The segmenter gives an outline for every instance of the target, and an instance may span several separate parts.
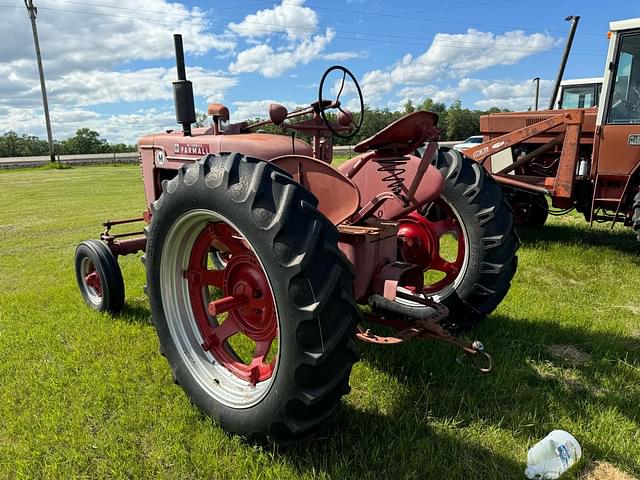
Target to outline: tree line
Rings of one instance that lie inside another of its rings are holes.
[[[63,155],[72,154],[85,154],[135,152],[136,146],[123,143],[111,143],[101,138],[99,133],[88,128],[82,128],[77,130],[74,136],[64,140],[54,142],[55,153]],[[47,141],[32,135],[19,135],[13,131],[9,131],[0,136],[0,157],[42,156],[49,154],[49,147]]]
[[[441,130],[440,141],[461,140],[479,133],[479,121],[481,115],[503,111],[495,107],[485,111],[462,108],[461,102],[457,100],[447,107],[444,103],[427,99],[416,106],[410,99],[405,103],[402,110],[393,111],[365,106],[363,126],[355,137],[346,140],[336,137],[333,142],[337,145],[354,145],[376,133],[405,114],[418,110],[424,110],[436,113],[439,117],[438,126]],[[55,151],[61,155],[70,154],[118,153],[136,151],[136,146],[122,143],[111,143],[101,138],[99,133],[88,128],[80,128],[74,136],[55,143]],[[0,135],[0,157],[37,156],[48,155],[49,150],[47,141],[31,135],[19,135],[12,131]],[[273,125],[266,125],[260,129],[270,133],[290,134]],[[197,125],[204,126],[208,122],[205,114],[199,114]],[[310,137],[303,134],[297,135],[309,142]],[[358,123],[360,113],[356,111],[354,121]]]
[[[334,137],[334,145],[354,145],[378,132],[392,122],[409,113],[419,110],[434,112],[439,116],[438,125],[441,141],[462,141],[470,136],[479,134],[480,124],[480,116],[505,111],[495,107],[488,110],[473,110],[462,108],[461,101],[457,100],[448,106],[442,102],[436,102],[428,98],[422,102],[416,105],[410,100],[405,103],[402,110],[392,111],[388,109],[381,109],[364,106],[364,118],[361,130],[353,137],[349,139]],[[266,125],[260,129],[270,133],[286,134],[284,130],[273,125]],[[307,141],[312,138],[308,135],[297,133],[297,136]],[[358,125],[360,112],[354,112],[354,123]],[[335,115],[327,111],[327,118],[335,119]]]

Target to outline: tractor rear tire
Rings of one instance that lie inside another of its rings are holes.
[[[316,209],[317,199],[282,170],[264,161],[233,153],[207,156],[194,164],[182,167],[177,176],[163,184],[163,195],[151,205],[152,221],[147,230],[147,247],[144,259],[147,276],[147,292],[161,349],[171,367],[175,382],[181,386],[193,403],[227,430],[253,441],[286,444],[303,439],[333,413],[342,396],[348,393],[350,372],[358,357],[354,342],[355,327],[360,315],[352,294],[353,271],[351,265],[337,247],[338,233],[334,225]],[[249,359],[244,361],[232,340],[237,335],[255,345]],[[210,259],[212,244],[228,254],[223,265]],[[266,353],[277,338],[275,358],[268,363]],[[273,322],[273,333],[264,335],[268,323]],[[249,306],[235,306],[236,300]],[[210,302],[210,296],[221,297]],[[228,310],[223,315],[218,308]]]
[[[637,240],[640,241],[640,191],[635,194],[633,203],[633,207],[632,226],[637,235]]]
[[[465,328],[473,325],[492,312],[501,302],[507,293],[517,268],[517,252],[519,241],[514,225],[513,211],[504,197],[500,187],[480,164],[452,149],[440,148],[434,163],[445,179],[445,187],[441,197],[456,215],[466,236],[468,250],[466,264],[457,278],[453,289],[436,300],[449,308],[450,312],[451,326]]]
[[[124,305],[125,291],[123,277],[116,258],[107,245],[101,241],[95,240],[81,242],[76,249],[74,259],[76,278],[82,296],[86,304],[97,311],[118,314]]]

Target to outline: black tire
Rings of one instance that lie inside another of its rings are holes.
[[[174,379],[185,391],[193,403],[227,430],[252,440],[284,444],[303,439],[334,411],[341,397],[349,392],[349,378],[352,366],[357,360],[353,334],[360,314],[352,295],[353,270],[337,247],[338,231],[316,208],[318,200],[283,171],[266,162],[237,154],[207,155],[195,164],[181,168],[177,176],[164,185],[162,196],[152,206],[152,221],[147,230],[147,247],[145,257],[148,295],[161,349],[173,371]],[[259,260],[271,286],[278,319],[278,360],[266,393],[253,404],[241,407],[234,406],[194,372],[193,365],[214,368],[216,361],[194,348],[187,358],[180,334],[172,335],[174,317],[162,294],[161,277],[168,278],[162,269],[162,257],[172,255],[167,238],[195,211],[211,212],[230,222],[246,240]]]
[[[637,240],[640,241],[640,190],[634,197],[633,203],[633,207],[632,226],[637,235]]]
[[[520,215],[516,215],[516,225],[532,228],[538,228],[544,226],[549,215],[548,204],[545,196],[541,194],[523,194],[518,192],[515,197],[515,201],[518,201],[518,205],[525,205],[521,209]],[[525,197],[522,199],[518,198],[518,196]]]
[[[511,281],[516,272],[519,241],[514,225],[513,213],[499,186],[482,166],[453,149],[441,148],[434,163],[445,179],[445,188],[442,197],[456,213],[467,234],[469,249],[469,254],[466,268],[453,291],[438,301],[450,309],[451,326],[468,327],[479,321],[492,312],[501,302],[509,290]]]
[[[97,311],[115,314],[121,311],[124,304],[125,294],[124,283],[121,271],[116,258],[107,245],[101,241],[95,240],[81,242],[76,249],[74,259],[76,278],[82,296],[86,304]],[[99,276],[99,289],[87,284],[87,275],[93,271]]]

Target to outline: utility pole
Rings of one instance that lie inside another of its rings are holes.
[[[535,102],[535,106],[534,110],[537,111],[538,111],[539,103],[539,95],[540,81],[540,77],[535,77],[533,80],[536,84]]]
[[[50,161],[55,164],[55,155],[53,141],[52,131],[49,113],[44,74],[39,43],[36,23],[37,9],[33,4],[33,0],[24,0],[31,22],[33,34],[40,81],[46,125],[49,148]]]

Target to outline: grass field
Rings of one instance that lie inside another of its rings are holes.
[[[390,349],[360,345],[362,358],[352,373],[352,389],[335,416],[313,440],[282,452],[260,448],[228,435],[192,407],[181,389],[173,384],[167,362],[158,354],[158,344],[143,291],[144,271],[138,256],[120,259],[127,289],[125,313],[115,318],[93,312],[82,303],[73,274],[73,253],[77,242],[98,236],[101,220],[139,215],[145,206],[138,166],[102,166],[55,170],[23,170],[0,173],[0,478],[95,478],[240,479],[329,478],[333,479],[522,478],[529,446],[555,428],[571,431],[582,443],[585,459],[565,477],[579,479],[591,463],[599,461],[633,475],[640,475],[640,247],[629,230],[598,227],[590,230],[578,215],[553,219],[543,230],[522,232],[518,272],[506,301],[471,336],[481,339],[496,361],[496,371],[484,377],[456,360],[458,352],[446,345],[419,341]]]

